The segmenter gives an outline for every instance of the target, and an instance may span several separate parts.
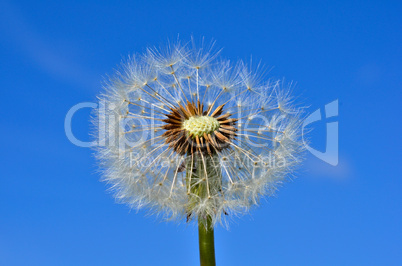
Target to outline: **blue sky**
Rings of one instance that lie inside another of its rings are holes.
[[[272,68],[268,75],[296,82],[294,93],[312,112],[335,100],[339,100],[339,116],[328,121],[339,121],[339,165],[334,167],[310,155],[294,180],[280,189],[276,197],[266,199],[249,215],[234,220],[229,229],[217,228],[216,233],[217,265],[402,265],[401,134],[401,46],[402,40],[401,1],[142,1],[1,1],[0,6],[0,95],[2,100],[0,126],[1,163],[0,208],[0,265],[198,265],[197,229],[185,224],[165,223],[143,212],[136,213],[123,205],[116,204],[97,174],[97,168],[90,149],[78,147],[69,142],[64,131],[65,115],[71,107],[80,102],[95,102],[104,75],[111,72],[125,56],[165,42],[168,38],[188,40],[190,36],[212,38],[224,49],[221,55],[232,60],[253,58]],[[83,109],[74,116],[72,126],[75,136],[84,141],[88,140],[90,109]],[[325,145],[325,121],[316,122],[311,137],[311,146],[323,152]]]

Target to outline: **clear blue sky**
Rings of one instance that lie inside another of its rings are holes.
[[[198,265],[197,231],[195,227],[161,222],[155,218],[131,211],[124,205],[115,204],[112,196],[105,191],[106,185],[100,182],[90,149],[73,146],[64,133],[64,118],[70,107],[81,102],[94,102],[104,74],[109,73],[126,55],[180,36],[187,41],[190,36],[214,38],[226,58],[260,60],[271,68],[270,76],[298,82],[294,92],[313,111],[339,98],[339,117],[330,118],[339,122],[339,166],[333,167],[310,155],[294,181],[279,190],[277,197],[267,199],[249,215],[233,221],[228,231],[222,228],[216,230],[217,265],[402,265],[402,172],[401,133],[402,6],[400,1],[219,1],[126,1],[7,1],[0,2],[0,137],[1,178],[0,183],[0,265]],[[73,122],[73,133],[82,140],[89,140],[89,108],[77,112]],[[325,139],[325,121],[315,123],[312,135],[312,146],[323,151]]]

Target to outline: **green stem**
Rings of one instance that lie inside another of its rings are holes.
[[[204,158],[202,154],[194,153],[196,154],[187,157],[186,171],[186,185],[189,192],[189,196],[187,208],[187,219],[189,219],[193,213],[193,209],[202,201],[206,200],[211,201],[207,204],[211,204],[213,209],[213,198],[208,198],[210,194],[218,194],[222,185],[222,178],[220,168],[216,168],[214,160],[217,154],[208,155]],[[200,266],[215,266],[214,233],[214,228],[211,216],[207,215],[206,210],[204,213],[198,214],[199,249],[200,255]]]
[[[216,265],[215,260],[214,237],[214,229],[212,223],[211,217],[209,215],[206,220],[200,217],[198,221],[199,242],[200,264],[202,266],[214,266]]]

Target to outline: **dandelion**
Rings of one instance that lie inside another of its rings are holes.
[[[171,44],[165,49],[148,49],[144,54],[131,56],[107,83],[100,99],[105,104],[105,108],[96,119],[100,145],[96,153],[102,167],[103,178],[114,192],[116,199],[136,209],[146,208],[168,219],[192,221],[197,220],[199,227],[201,264],[214,266],[213,228],[218,223],[225,224],[228,218],[245,213],[264,196],[271,196],[302,159],[301,124],[301,110],[295,107],[288,88],[283,81],[264,80],[262,75],[243,62],[234,64],[218,58],[213,44],[197,46],[193,40],[189,45]]]

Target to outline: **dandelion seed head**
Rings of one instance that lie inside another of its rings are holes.
[[[304,148],[301,139],[301,125],[302,109],[296,106],[288,85],[283,81],[264,80],[260,71],[242,62],[236,64],[218,58],[219,51],[215,50],[213,42],[206,44],[203,39],[199,44],[193,39],[187,45],[169,43],[164,49],[149,48],[143,55],[135,55],[128,58],[105,85],[104,91],[99,97],[105,107],[94,120],[99,136],[96,155],[101,165],[103,180],[107,182],[116,199],[135,209],[145,208],[167,219],[191,221],[198,217],[210,216],[214,224],[220,222],[226,225],[227,219],[246,213],[252,206],[257,205],[262,197],[272,195],[302,161]]]

